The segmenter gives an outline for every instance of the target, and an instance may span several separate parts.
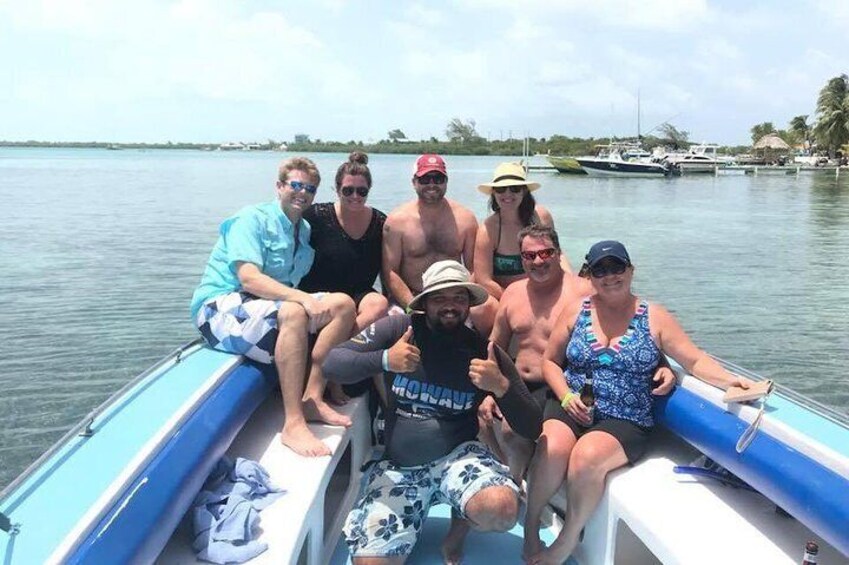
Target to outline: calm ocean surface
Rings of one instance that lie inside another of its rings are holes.
[[[188,317],[188,302],[216,238],[218,222],[242,206],[273,198],[276,165],[286,154],[253,152],[134,151],[0,148],[0,271],[0,484],[1,488],[80,419],[136,374],[196,335]],[[619,239],[627,245],[636,266],[635,284],[640,294],[672,309],[698,344],[714,354],[772,378],[842,412],[849,413],[849,378],[845,369],[849,340],[849,174],[803,174],[799,176],[693,176],[670,179],[599,179],[540,173],[531,175],[544,186],[534,194],[553,213],[564,248],[576,268],[590,244],[601,239]],[[414,195],[409,180],[413,156],[371,156],[374,187],[369,203],[387,212]],[[486,214],[486,198],[475,189],[505,157],[449,157],[449,196],[470,207],[481,220]],[[332,177],[346,154],[312,155],[325,177],[316,201],[333,200]]]

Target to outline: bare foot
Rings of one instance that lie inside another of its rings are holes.
[[[309,399],[303,400],[303,413],[307,421],[319,421],[331,425],[349,427],[353,424],[350,418],[337,412],[327,403],[323,400]]]
[[[530,557],[527,561],[530,565],[562,565],[569,558],[571,551],[564,545],[559,546],[556,544],[544,549],[538,553]]]
[[[338,383],[327,383],[327,390],[330,402],[336,405],[346,405],[351,399],[344,391],[342,386]]]
[[[316,457],[330,455],[331,451],[329,447],[313,435],[305,423],[298,425],[284,426],[280,435],[280,439],[282,443],[298,454],[307,457]]]
[[[470,524],[466,519],[452,517],[448,533],[443,541],[441,549],[442,551],[443,561],[445,565],[458,565],[462,562],[464,541],[470,529]]]
[[[538,535],[534,536],[530,534],[526,531],[525,533],[523,547],[521,556],[524,561],[528,563],[532,563],[531,558],[540,553],[546,546],[540,539]]]

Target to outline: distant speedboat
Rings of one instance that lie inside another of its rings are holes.
[[[568,174],[587,174],[575,158],[571,157],[545,156],[550,163],[558,172]]]
[[[670,168],[667,164],[652,162],[642,156],[644,152],[628,147],[613,144],[609,146],[602,146],[602,149],[596,157],[580,157],[574,158],[590,176],[646,177],[664,177],[670,173]]]

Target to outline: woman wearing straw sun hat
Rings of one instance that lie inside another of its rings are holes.
[[[495,170],[492,181],[478,186],[478,190],[490,196],[489,205],[493,213],[485,219],[477,233],[475,250],[474,269],[475,281],[485,287],[494,298],[499,299],[504,289],[511,283],[526,277],[522,265],[517,236],[522,228],[534,223],[554,227],[552,216],[545,208],[536,204],[532,192],[540,188],[540,184],[527,180],[525,171],[521,163],[501,163]],[[564,254],[563,265],[565,272],[572,273]]]

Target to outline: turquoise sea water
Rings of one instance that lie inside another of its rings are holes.
[[[54,149],[0,149],[0,273],[0,486],[5,485],[62,434],[128,380],[196,334],[188,318],[189,299],[216,238],[218,222],[242,206],[272,198],[279,153]],[[693,176],[669,179],[595,179],[540,172],[531,175],[544,186],[534,194],[553,214],[565,249],[575,267],[592,242],[613,237],[626,243],[636,265],[635,284],[639,293],[672,309],[700,347],[775,380],[849,414],[849,379],[845,367],[849,342],[849,173],[790,176]],[[387,212],[413,195],[409,180],[413,156],[373,156],[370,161],[375,183],[369,203]],[[475,189],[504,157],[449,157],[449,196],[468,206],[482,219],[486,213],[486,198]],[[312,155],[325,177],[316,201],[332,200],[332,177],[345,154]]]

